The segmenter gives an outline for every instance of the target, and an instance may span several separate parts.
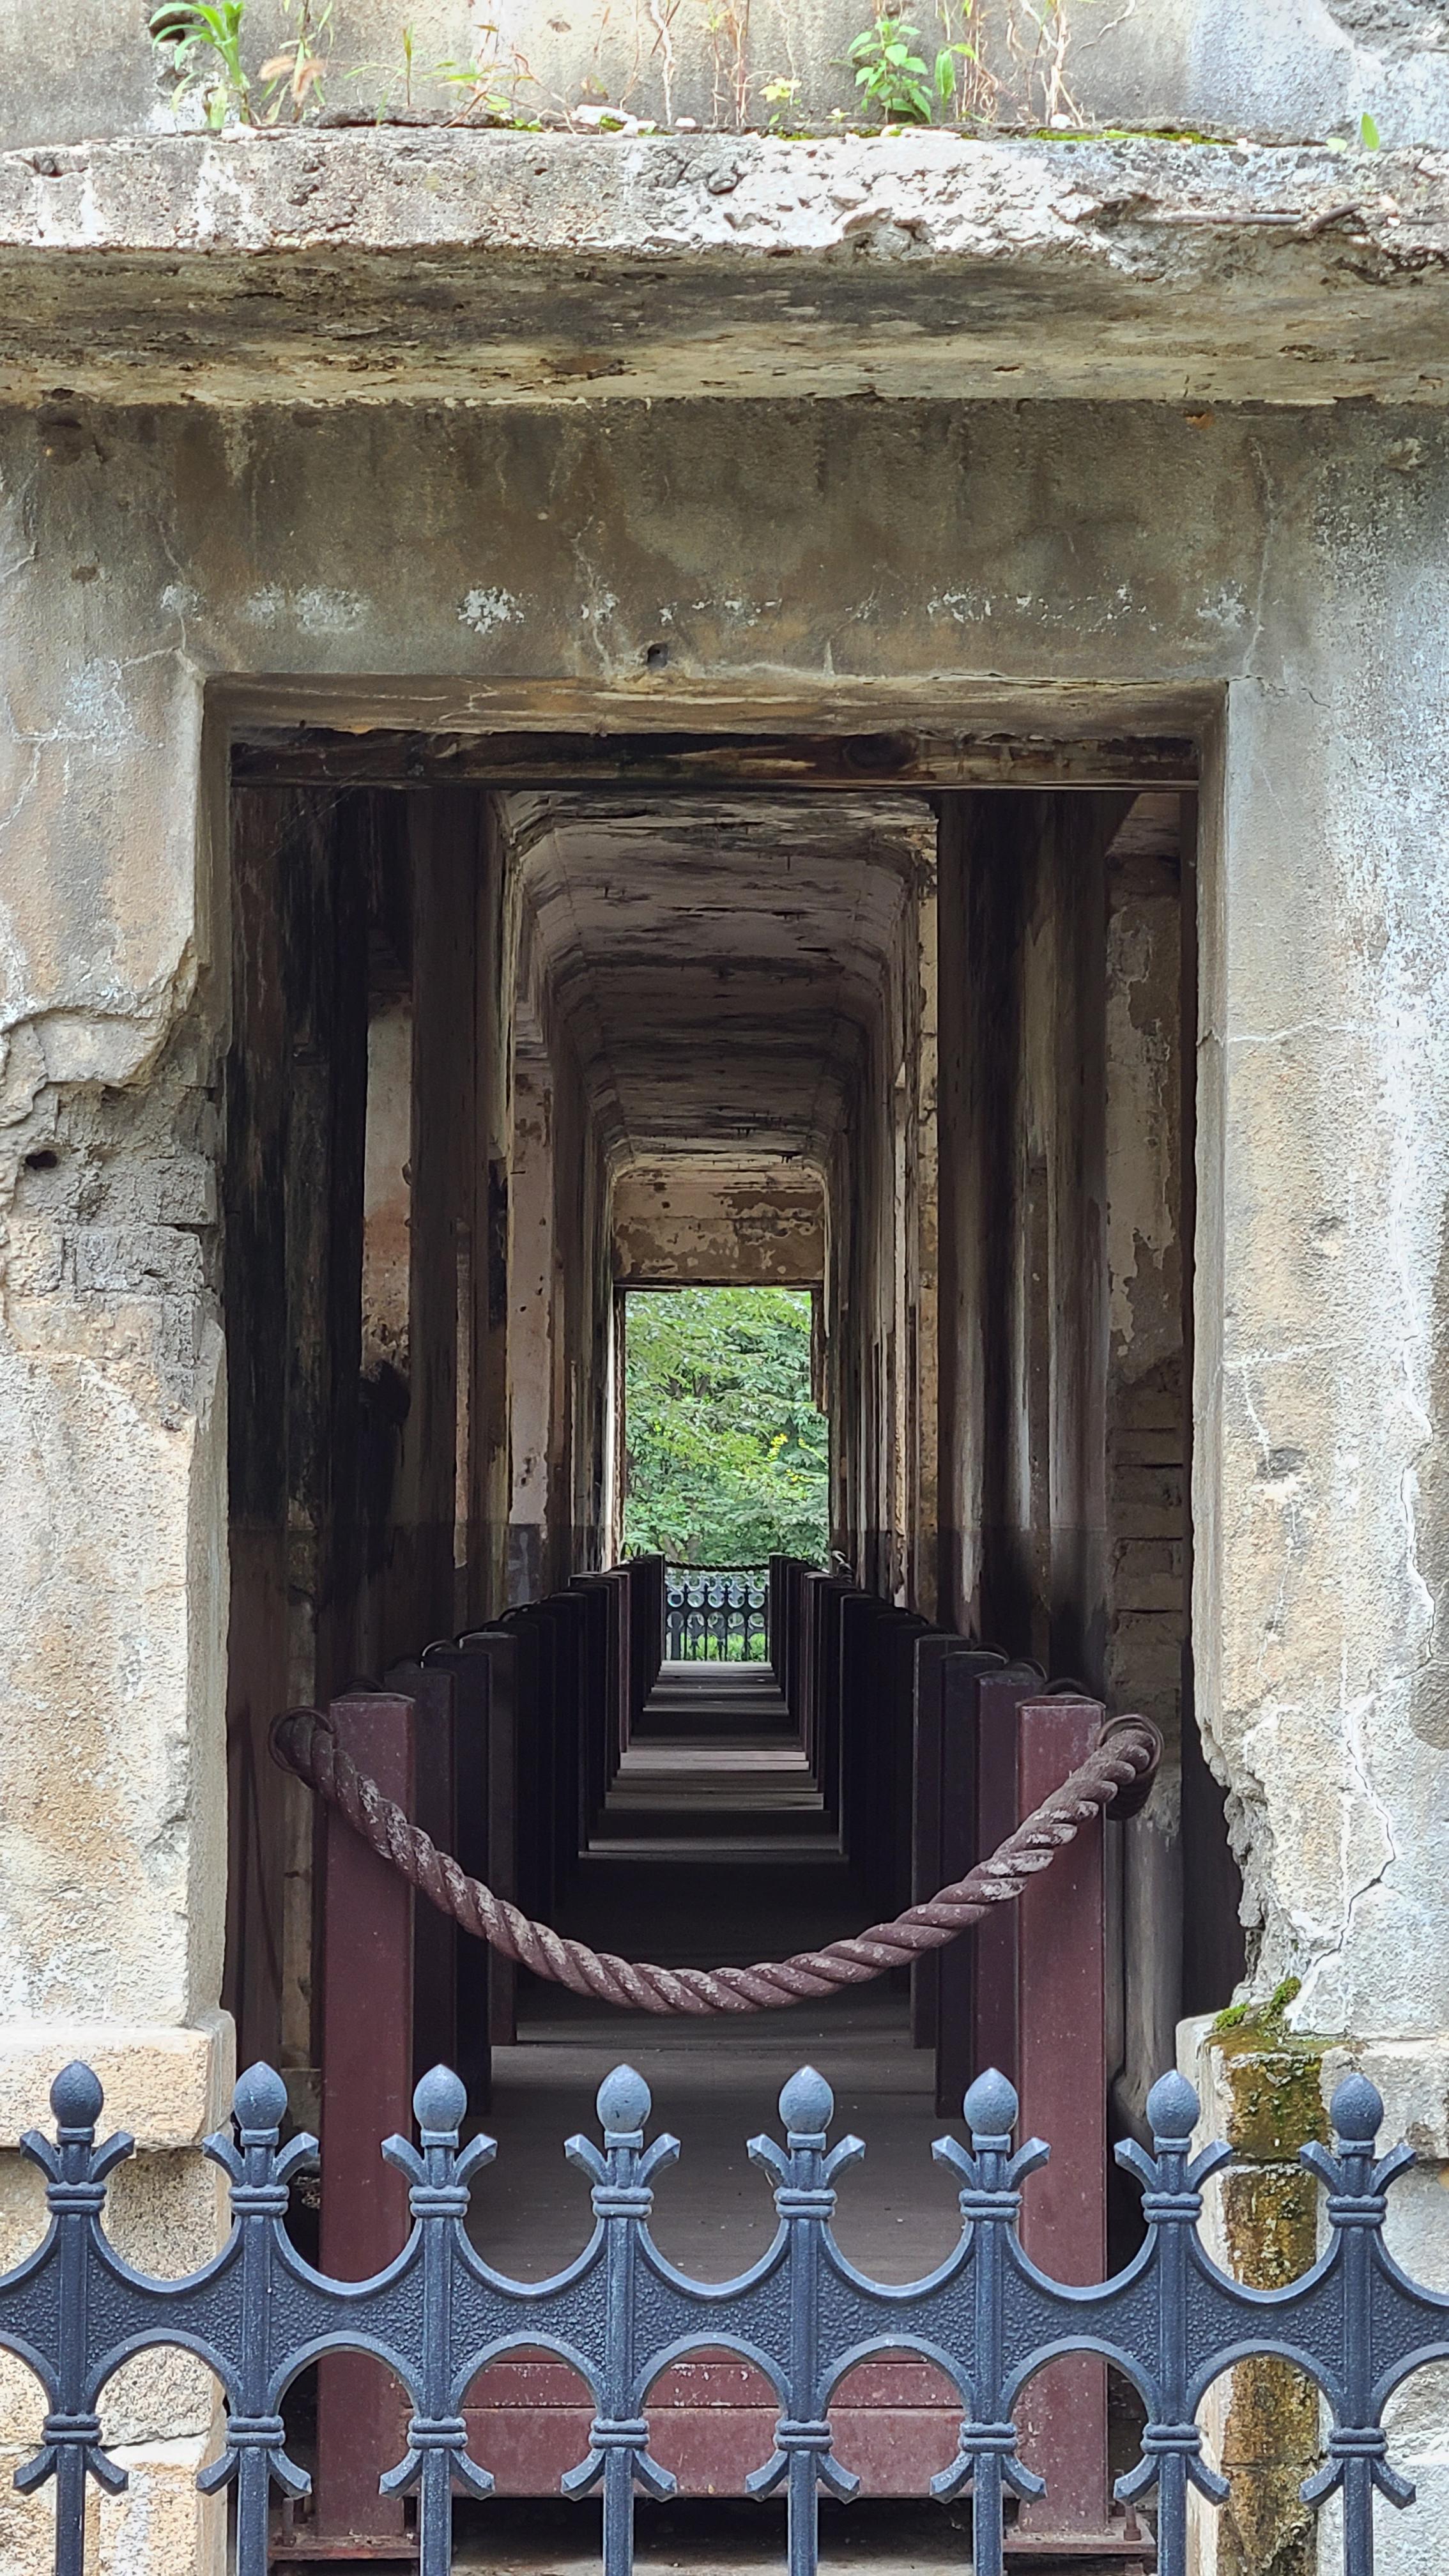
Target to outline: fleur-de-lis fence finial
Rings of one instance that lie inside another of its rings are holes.
[[[603,2485],[604,2564],[608,2576],[626,2576],[633,2563],[633,2503],[636,2484],[657,2501],[674,2493],[676,2479],[649,2455],[649,2425],[640,2411],[641,2390],[635,2350],[635,2297],[639,2233],[651,2213],[653,2173],[678,2158],[679,2141],[666,2133],[646,2147],[645,2127],[651,2107],[650,2089],[636,2070],[621,2064],[600,2085],[595,2105],[603,2132],[603,2152],[581,2134],[567,2141],[566,2156],[591,2177],[593,2210],[604,2231],[604,2358],[587,2458],[563,2479],[565,2492],[578,2498]]]
[[[776,2177],[775,2208],[788,2237],[789,2324],[788,2409],[777,2421],[772,2459],[747,2477],[747,2492],[762,2498],[786,2483],[790,2576],[810,2576],[818,2556],[818,2497],[821,2486],[843,2502],[857,2493],[860,2480],[834,2457],[830,2422],[824,2408],[818,2309],[827,2234],[836,2204],[835,2176],[865,2155],[864,2142],[852,2135],[827,2147],[835,2100],[829,2084],[808,2066],[789,2079],[779,2097],[779,2112],[786,2129],[786,2150],[764,2134],[749,2141],[750,2158]]]

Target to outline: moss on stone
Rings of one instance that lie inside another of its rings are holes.
[[[1301,1979],[1291,1976],[1280,1981],[1266,2000],[1258,2004],[1248,1998],[1224,2008],[1212,2024],[1210,2035],[1214,2041],[1226,2040],[1238,2034],[1248,2036],[1275,2035],[1284,2028],[1287,2008],[1301,1990]]]
[[[1262,2004],[1238,2008],[1212,2031],[1228,2107],[1226,2134],[1238,2160],[1219,2185],[1222,2237],[1230,2268],[1246,2285],[1278,2289],[1310,2269],[1317,2252],[1317,2185],[1297,2161],[1302,2144],[1328,2137],[1320,2068],[1327,2040],[1287,2029],[1285,2015],[1299,1988],[1290,1978]],[[1298,2493],[1319,2457],[1319,2399],[1311,2380],[1282,2361],[1260,2356],[1235,2368],[1223,2431],[1221,2463],[1232,2487],[1220,2528],[1219,2576],[1312,2576],[1317,2561],[1314,2517]]]

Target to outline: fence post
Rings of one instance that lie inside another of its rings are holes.
[[[926,1794],[935,1798],[934,1836],[919,1837],[931,1863],[930,1884],[920,1891],[927,1897],[960,1878],[1002,1838],[989,1839],[980,1816],[983,1684],[1002,1673],[1002,1658],[992,1650],[970,1648],[947,1636],[928,1656],[924,1639],[917,1655],[929,1693],[935,1762]],[[936,2108],[943,2117],[959,2117],[964,2092],[976,2074],[995,2061],[978,2056],[977,2011],[982,1972],[979,1945],[986,1924],[918,1964],[934,1968],[933,1977],[922,1981],[934,2007],[931,2032],[936,2052]]]
[[[795,1656],[793,1567],[790,1558],[782,1555],[771,1560],[772,1574],[768,1655],[775,1678],[792,1720],[799,1727],[794,1695],[793,1665]]]
[[[500,1624],[516,1645],[515,1692],[517,1839],[517,1901],[527,1914],[545,1917],[550,1915],[548,1823],[554,1794],[552,1758],[543,1720],[554,1649],[554,1630],[540,1602],[507,1611]]]
[[[633,1654],[631,1625],[633,1602],[633,1590],[626,1570],[616,1567],[607,1570],[605,1578],[610,1588],[612,1622],[610,1648],[615,1691],[619,1760],[627,1750],[633,1731]]]
[[[500,1742],[511,1724],[511,1695],[496,1675],[495,1658],[510,1669],[515,1650],[511,1637],[495,1634],[484,1652],[475,1637],[429,1646],[422,1661],[451,1675],[455,1704],[454,1765],[455,1841],[450,1845],[464,1871],[510,1897],[515,1885],[511,1783],[499,1762]],[[492,1954],[484,1942],[459,1931],[456,1975],[458,2052],[455,2063],[475,2111],[491,2102],[491,2044],[512,2038],[510,1963]]]
[[[914,1755],[918,1650],[923,1640],[939,1632],[919,1613],[898,1609],[891,1611],[880,1632],[878,1658],[884,1723],[879,1748],[880,1812],[879,1877],[873,1901],[882,1916],[892,1915],[913,1901],[914,1805]]]
[[[537,1634],[500,1626],[466,1633],[458,1643],[464,1665],[480,1667],[486,1677],[486,1739],[483,1749],[483,1801],[467,1847],[473,1858],[460,1851],[465,1866],[509,1901],[519,1902],[527,1865],[520,1848],[523,1829],[519,1760],[520,1714],[524,1699],[522,1673],[526,1659],[538,1660]],[[480,1944],[486,1963],[489,2041],[494,2045],[511,2045],[516,2039],[516,1966]]]
[[[861,1872],[862,1899],[876,1917],[885,1918],[909,1900],[913,1835],[913,1754],[915,1654],[918,1639],[933,1632],[923,1615],[867,1595],[874,1616],[863,1624],[856,1611],[857,1596],[847,1594],[842,1603],[842,1728],[849,1733],[849,1764],[854,1782],[847,1853]]]
[[[945,1882],[941,1867],[941,1701],[939,1665],[949,1641],[943,1631],[928,1631],[915,1641],[912,1663],[912,1701],[910,1897],[913,1904],[930,1900]],[[914,1960],[910,1973],[910,2021],[912,2045],[918,2048],[937,2045],[940,1953],[926,1952]]]
[[[556,1801],[553,1823],[553,1905],[558,1906],[573,1876],[579,1852],[587,1840],[614,1771],[607,1763],[607,1687],[602,1665],[604,1648],[591,1652],[599,1606],[591,1606],[584,1591],[572,1588],[550,1597],[546,1605],[555,1625],[556,1645],[549,1716]]]
[[[644,1639],[639,1704],[640,1712],[658,1678],[664,1654],[665,1561],[662,1555],[655,1554],[644,1561],[648,1571],[644,1587],[643,1624]]]
[[[1021,2239],[1032,2258],[1066,2283],[1092,2284],[1104,2278],[1106,2256],[1105,1885],[1102,1818],[1098,1814],[1028,1887],[1014,1911],[1018,1917],[1018,2081],[1022,2136],[1040,2135],[1053,2141],[1052,2161],[1030,2181],[1025,2196]],[[1048,2478],[1047,2496],[1022,2508],[1019,2530],[1045,2542],[1053,2536],[1105,2533],[1109,2525],[1106,2368],[1102,2362],[1084,2355],[1051,2364],[1028,2385],[1017,2410],[1024,2456]],[[1018,1715],[1018,1798],[1022,1816],[1044,1800],[1093,1750],[1105,1713],[1100,1703],[1066,1695],[1024,1700]]]
[[[1015,1828],[1024,1814],[1018,1756],[1019,1714],[1023,1703],[1042,1686],[1041,1669],[1022,1660],[982,1673],[977,1688],[977,1830],[980,1855],[992,1853]],[[995,2068],[1019,2087],[1019,1903],[994,1907],[974,1932],[973,2060],[978,2071]]]
[[[336,1811],[328,1809],[324,1834],[320,2266],[325,2273],[359,2280],[380,2271],[406,2241],[409,2223],[406,2178],[381,2160],[377,2140],[393,2131],[410,2134],[413,2075],[413,1890],[406,1880],[373,1852]],[[378,2491],[379,2462],[395,2457],[402,2415],[400,2389],[381,2363],[363,2354],[341,2353],[319,2361],[314,2537],[375,2543],[402,2538],[403,2503]],[[416,1711],[411,1697],[358,1690],[330,1703],[341,1748],[409,1815],[416,1811]]]
[[[414,1786],[411,1816],[441,1850],[457,1854],[457,1829],[455,1693],[453,1676],[446,1668],[407,1660],[388,1669],[383,1688],[412,1701],[414,1708]],[[459,1932],[455,1923],[426,1901],[415,1902],[413,1927],[414,2003],[414,2081],[438,2063],[458,2068],[459,2032],[457,1984]]]
[[[787,1673],[788,1660],[785,1633],[786,1558],[775,1552],[768,1559],[766,1630],[766,1657],[788,1706],[789,1695]]]
[[[833,1660],[837,1669],[839,1826],[842,1849],[863,1905],[874,1905],[873,1860],[877,1813],[872,1780],[875,1732],[882,1721],[875,1664],[880,1622],[888,1607],[876,1594],[850,1592],[839,1599],[837,1643]]]
[[[806,1578],[804,1589],[809,1641],[807,1699],[807,1753],[819,1788],[827,1821],[836,1832],[841,1828],[841,1762],[840,1699],[841,1695],[840,1610],[844,1595],[860,1591],[858,1586],[831,1575],[811,1572]]]
[[[629,1557],[621,1568],[628,1587],[629,1662],[629,1732],[637,1725],[657,1677],[663,1650],[663,1560],[656,1555]]]

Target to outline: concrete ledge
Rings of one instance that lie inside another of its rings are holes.
[[[1405,2139],[1429,2163],[1449,2163],[1449,2034],[1402,2038],[1336,2039],[1317,2045],[1320,2096],[1326,2111],[1336,2088],[1350,2072],[1361,2072],[1374,2083],[1385,2103],[1381,2142],[1386,2147]],[[1202,2137],[1227,2135],[1231,2109],[1230,2097],[1215,2088],[1221,2054],[1212,2043],[1214,2016],[1196,2016],[1178,2026],[1177,2068],[1201,2091],[1203,2103]],[[1263,2043],[1270,2054],[1273,2042]]]
[[[14,2148],[25,2129],[52,2129],[48,2090],[58,2070],[72,2059],[82,2059],[95,2070],[106,2093],[101,2133],[121,2128],[131,2132],[139,2149],[157,2151],[190,2147],[226,2120],[234,2075],[234,2030],[229,2014],[217,2014],[192,2027],[65,2022],[26,2022],[0,2026],[0,2148]]]
[[[971,140],[945,133],[804,141],[712,134],[629,139],[377,128],[97,142],[0,156],[0,397],[79,390],[118,400],[470,400],[863,393],[957,399],[1044,397],[1310,402],[1358,397],[1441,402],[1449,391],[1449,152],[1352,157],[1318,148]]]

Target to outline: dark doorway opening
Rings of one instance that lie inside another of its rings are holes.
[[[1162,1724],[1175,1765],[1189,1721],[1193,799],[1169,749],[1093,786],[959,784],[918,740],[803,741],[785,788],[778,745],[722,746],[712,775],[697,744],[475,744],[463,760],[318,737],[246,747],[233,786],[235,1042],[228,1071],[227,1268],[233,1503],[232,1843],[228,1991],[247,2053],[281,2060],[299,2118],[315,2121],[321,2080],[318,2001],[329,1967],[321,1830],[306,1792],[266,1761],[275,1711],[394,1675],[442,1639],[543,1634],[543,1606],[595,1582],[631,1527],[628,1314],[667,1290],[810,1301],[811,1391],[829,1425],[823,1516],[788,1546],[865,1610],[832,1631],[838,1701],[910,1707],[923,1655],[985,1644]],[[599,1947],[685,1965],[777,1957],[858,1930],[911,1885],[909,1726],[862,1793],[881,1830],[854,1845],[843,1829],[838,1752],[804,1738],[796,1676],[729,1654],[692,1694],[667,1667],[644,1697],[610,1771],[589,1785],[522,1752],[519,1831],[551,1830],[550,1921]],[[954,2196],[925,2153],[938,2119],[926,2006],[900,1980],[740,2024],[649,2024],[522,1977],[492,2036],[493,2110],[504,2151],[477,2218],[490,2257],[535,2276],[559,2258],[557,2141],[614,2058],[633,2056],[690,2152],[661,2204],[661,2241],[699,2268],[702,2240],[730,2231],[724,2269],[741,2260],[766,2206],[743,2152],[785,2074],[812,2058],[873,2145],[869,2185],[844,2197],[841,2239],[883,2276],[906,2277],[951,2241]],[[1153,1830],[1107,1829],[1101,2070],[1118,2132],[1135,2127],[1182,2005],[1184,1891],[1169,1797]],[[1191,1918],[1214,1921],[1211,1975],[1228,1976],[1235,1930],[1219,1798],[1192,1745],[1182,1749]],[[658,1517],[636,1535],[668,1554],[672,1526]]]

